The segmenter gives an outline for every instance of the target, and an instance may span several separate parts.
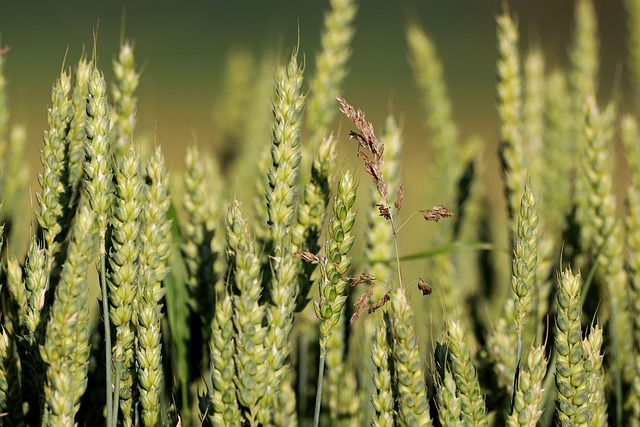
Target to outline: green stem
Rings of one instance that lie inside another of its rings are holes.
[[[416,211],[412,213],[394,232],[394,234],[400,231],[409,220],[416,214],[420,212],[421,211]]]
[[[542,402],[541,401],[540,407],[547,408],[550,403],[549,400],[555,390],[553,383],[555,380],[555,373],[557,354],[555,347],[555,345],[552,345],[551,355],[550,355],[547,374],[544,381],[544,385],[545,395]],[[553,418],[554,410],[550,410],[548,411],[544,411],[540,423],[541,426],[546,426],[550,425]],[[546,414],[550,414],[547,418]]]
[[[117,423],[119,406],[119,393],[120,381],[121,377],[122,363],[118,361],[115,366],[114,397],[113,408],[112,412],[113,416],[113,427],[117,427]]]
[[[100,244],[100,279],[102,294],[102,302],[104,323],[105,341],[106,386],[106,408],[107,426],[113,426],[112,401],[112,372],[111,349],[110,319],[109,314],[109,309],[106,279],[106,254],[104,237],[103,239],[101,235]]]
[[[402,273],[401,275],[400,260],[398,247],[398,243],[397,234],[401,227],[396,229],[395,223],[392,217],[391,219],[391,224],[393,232],[393,238],[395,249],[396,266],[400,288],[403,288]],[[404,226],[408,220],[403,223]]]
[[[319,427],[320,410],[321,408],[322,394],[323,374],[326,355],[326,348],[325,350],[321,350],[321,354],[319,360],[318,378],[317,385],[316,400],[315,405],[314,416],[314,420],[313,427]]]
[[[521,332],[517,334],[517,343],[516,364],[514,377],[514,381],[512,397],[510,412],[510,415],[512,415],[514,410],[515,400],[519,382],[519,374],[521,362],[522,350],[522,334]]]

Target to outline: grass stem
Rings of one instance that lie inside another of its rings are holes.
[[[322,389],[326,351],[323,351],[320,356],[319,361],[318,377],[317,386],[315,406],[314,415],[314,421],[313,426],[318,427],[319,425],[320,414],[322,398]]]
[[[106,278],[106,255],[105,242],[103,236],[100,236],[100,280],[102,295],[102,304],[105,339],[105,361],[106,379],[105,383],[106,393],[106,409],[107,426],[113,426],[112,400],[112,371],[111,348],[111,339],[110,322]]]

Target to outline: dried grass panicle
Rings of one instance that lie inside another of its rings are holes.
[[[393,339],[392,349],[395,371],[397,394],[396,402],[398,409],[396,416],[396,423],[402,425],[431,426],[432,422],[429,412],[429,404],[427,399],[425,379],[420,356],[420,350],[415,331],[413,311],[409,305],[403,288],[397,288],[391,296],[391,335]]]
[[[365,170],[374,180],[379,194],[386,203],[388,200],[388,184],[383,175],[383,170],[384,160],[383,156],[384,152],[384,143],[380,142],[375,134],[372,123],[366,120],[364,112],[355,108],[342,97],[337,96],[337,99],[341,106],[340,110],[356,127],[360,133],[350,131],[350,137],[356,140],[359,146],[358,155],[363,158],[365,166]],[[372,156],[372,160],[369,156]]]
[[[575,275],[567,268],[558,279],[558,291],[557,296],[558,310],[556,321],[557,332],[554,345],[557,354],[556,369],[556,408],[559,421],[564,424],[588,426],[591,418],[589,403],[590,392],[588,375],[585,369],[585,359],[582,341],[580,291],[582,282],[580,274]]]
[[[353,207],[355,202],[357,186],[355,179],[350,171],[346,171],[338,183],[338,189],[334,199],[333,216],[329,224],[328,237],[326,248],[327,259],[319,282],[320,302],[314,301],[314,308],[316,315],[320,321],[320,350],[322,355],[326,350],[327,344],[333,329],[340,320],[347,297],[346,291],[348,283],[347,273],[351,264],[351,257],[349,253],[353,245],[355,238],[351,233],[356,217]]]
[[[54,258],[60,245],[60,237],[64,238],[68,226],[65,222],[68,218],[68,211],[69,204],[67,191],[65,187],[67,168],[66,161],[67,141],[70,123],[73,115],[73,107],[70,99],[71,83],[71,77],[63,70],[54,84],[51,97],[52,105],[48,111],[47,118],[49,130],[44,132],[44,144],[40,154],[43,171],[38,176],[38,181],[41,187],[41,193],[36,195],[40,210],[36,215],[44,236],[47,260],[47,270],[50,274]]]
[[[324,14],[324,26],[321,38],[321,50],[316,56],[316,67],[315,74],[310,84],[311,89],[306,109],[306,119],[307,125],[310,130],[309,145],[313,147],[320,142],[324,135],[335,114],[333,100],[336,93],[340,93],[342,84],[348,72],[347,65],[352,53],[351,44],[355,31],[354,21],[357,11],[357,6],[355,0],[332,0],[330,3],[331,9]]]
[[[544,380],[547,373],[547,361],[545,357],[545,350],[544,346],[532,346],[529,351],[526,366],[520,371],[520,375],[513,405],[513,412],[507,417],[507,424],[509,427],[526,426],[533,427],[537,426],[543,410],[541,403],[546,391],[543,387]]]
[[[387,283],[394,273],[393,265],[383,262],[378,262],[389,258],[390,254],[394,254],[395,248],[393,238],[393,230],[385,223],[379,219],[378,210],[372,207],[386,202],[372,186],[371,191],[371,208],[365,210],[367,225],[367,231],[364,236],[364,257],[369,260],[374,260],[364,269],[381,280],[383,284]],[[389,187],[391,192],[396,192],[400,187],[400,157],[403,145],[402,130],[392,116],[388,116],[386,120],[381,134],[381,138],[385,145],[385,162],[383,168],[383,174],[389,178]],[[375,286],[372,295],[372,300],[379,300],[387,290],[385,286]],[[370,338],[372,338],[373,329],[369,328],[371,333]]]
[[[320,249],[320,237],[324,222],[329,201],[331,180],[334,175],[336,152],[336,140],[332,134],[322,140],[311,167],[311,176],[309,182],[305,184],[302,203],[297,206],[297,220],[292,232],[292,252],[309,252],[316,255]],[[298,263],[296,267],[299,290],[296,311],[301,311],[309,303],[308,295],[313,283],[311,277],[316,269],[315,264],[305,263]]]
[[[181,230],[183,237],[181,251],[186,264],[188,277],[187,286],[189,293],[189,302],[194,312],[198,314],[203,328],[208,329],[214,314],[215,298],[215,290],[213,285],[219,280],[219,274],[216,270],[215,266],[220,250],[216,245],[215,236],[221,214],[221,207],[217,200],[221,195],[222,180],[215,160],[201,153],[196,145],[192,145],[187,148],[185,159],[186,169],[184,176],[184,193],[182,197],[182,206],[186,216],[185,220],[181,222]]]
[[[110,245],[107,275],[109,290],[110,316],[111,323],[115,330],[115,340],[112,344],[112,352],[114,360],[121,365],[120,390],[115,391],[120,394],[120,404],[124,425],[133,425],[134,411],[132,391],[134,384],[134,366],[135,310],[138,290],[141,216],[143,208],[142,179],[140,175],[140,159],[130,144],[115,172],[115,195],[113,213],[111,220]]]
[[[208,415],[210,422],[214,425],[231,425],[241,419],[240,410],[236,396],[236,386],[234,380],[236,373],[234,358],[235,348],[232,301],[230,295],[225,293],[223,297],[217,301],[214,318],[211,324],[211,331],[209,344],[211,381],[212,387],[209,391],[209,397],[211,405]]]
[[[448,345],[450,369],[454,376],[461,406],[461,419],[465,425],[470,425],[483,426],[488,425],[487,415],[485,405],[485,400],[480,388],[476,370],[472,363],[471,354],[465,343],[464,332],[457,321],[449,321],[447,325],[447,341]]]
[[[234,357],[236,372],[234,379],[237,390],[236,392],[244,419],[251,425],[259,423],[265,425],[269,423],[269,412],[267,392],[269,370],[266,361],[267,351],[264,342],[268,328],[262,324],[265,317],[265,307],[259,303],[262,290],[260,283],[260,263],[257,256],[247,220],[243,215],[240,202],[233,200],[228,209],[225,222],[226,227],[228,278],[227,289],[232,296],[235,351]]]
[[[121,46],[117,59],[113,59],[113,65],[114,75],[116,80],[111,88],[113,105],[112,112],[112,130],[113,152],[116,162],[124,156],[131,141],[134,127],[137,109],[137,99],[134,94],[139,82],[139,75],[135,69],[134,47],[132,43],[128,41],[124,41]]]
[[[54,301],[52,305],[50,318],[47,325],[44,343],[40,348],[41,357],[46,366],[44,417],[43,422],[48,425],[73,425],[75,414],[79,407],[80,399],[84,393],[87,385],[87,373],[90,350],[90,333],[87,274],[95,244],[95,215],[87,207],[82,207],[75,218],[67,257],[62,270],[60,281],[56,287]]]
[[[522,81],[518,48],[519,35],[517,26],[507,11],[497,17],[498,33],[498,49],[499,53],[497,66],[498,74],[497,92],[498,98],[497,108],[500,121],[500,152],[505,180],[505,188],[513,231],[515,230],[520,200],[518,200],[526,180],[526,169],[524,165],[525,149],[522,131]]]

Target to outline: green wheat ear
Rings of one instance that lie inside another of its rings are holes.
[[[396,422],[401,425],[416,426],[431,426],[432,422],[429,412],[429,404],[427,399],[425,379],[420,358],[420,350],[416,335],[414,321],[414,314],[408,302],[403,288],[398,288],[391,297],[391,333],[393,340],[393,357],[397,381],[395,385],[397,394],[397,402],[399,409],[396,415]]]
[[[234,359],[236,370],[234,380],[244,419],[251,425],[258,423],[265,425],[269,423],[269,400],[266,395],[268,383],[267,349],[264,342],[268,328],[263,325],[265,314],[265,307],[259,303],[262,291],[260,284],[260,262],[257,256],[247,219],[243,216],[240,203],[234,200],[229,206],[225,220],[226,228],[228,274],[227,285],[228,292],[232,295],[235,350]]]
[[[112,352],[115,362],[120,364],[121,373],[120,390],[115,391],[120,395],[120,403],[125,425],[133,425],[134,409],[132,391],[134,383],[134,366],[135,312],[138,291],[140,243],[139,238],[142,209],[142,181],[140,175],[140,159],[130,144],[115,172],[116,183],[115,190],[114,211],[111,221],[113,228],[111,232],[111,247],[108,259],[108,272],[110,315],[112,324],[115,328],[115,340],[112,346]]]
[[[518,45],[519,36],[518,29],[508,12],[505,12],[497,18],[498,30],[498,49],[499,53],[497,66],[498,74],[497,92],[498,96],[498,113],[500,120],[500,151],[505,179],[505,187],[510,215],[514,230],[518,215],[519,203],[519,196],[526,182],[526,169],[524,165],[525,148],[522,133],[522,83]]]
[[[556,392],[557,412],[559,421],[564,425],[588,426],[591,418],[589,403],[589,391],[587,375],[584,366],[584,351],[581,338],[582,334],[580,319],[582,313],[580,299],[581,278],[580,274],[575,275],[569,270],[565,270],[559,279],[557,296],[558,312],[556,320],[557,332],[555,340],[555,347],[557,355],[556,366]]]
[[[271,156],[271,162],[267,174],[269,185],[266,192],[269,238],[273,245],[271,253],[271,272],[270,303],[267,309],[267,322],[269,329],[265,342],[268,347],[276,350],[269,352],[268,361],[273,372],[270,383],[272,393],[279,389],[287,377],[290,366],[287,357],[290,351],[289,336],[293,323],[293,315],[299,289],[296,279],[296,271],[291,249],[291,234],[294,220],[301,152],[300,143],[301,114],[305,98],[301,93],[303,71],[297,60],[297,51],[294,51],[287,66],[277,72],[273,100],[273,118]]]
[[[80,400],[87,386],[87,373],[90,350],[90,334],[87,274],[95,243],[95,214],[85,207],[81,207],[72,229],[72,238],[59,283],[56,288],[51,314],[46,330],[46,337],[43,345],[40,349],[41,357],[46,366],[44,423],[48,425],[73,425],[75,414],[79,407]]]

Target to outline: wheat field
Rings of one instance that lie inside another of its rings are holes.
[[[403,32],[429,151],[418,171],[403,172],[405,136],[402,111],[393,111],[381,122],[372,122],[366,112],[376,106],[358,105],[346,96],[359,5],[353,0],[329,0],[322,22],[318,52],[302,52],[296,39],[284,42],[274,68],[239,51],[228,58],[228,75],[213,120],[223,146],[215,156],[194,142],[187,146],[181,168],[169,168],[163,145],[137,126],[139,82],[145,77],[133,42],[124,36],[111,62],[100,59],[100,36],[77,63],[64,62],[51,90],[36,182],[30,186],[26,168],[27,130],[10,114],[5,73],[11,50],[0,45],[0,247],[0,425],[212,426],[550,426],[640,426],[640,132],[634,107],[640,100],[640,0],[625,0],[626,50],[620,60],[634,90],[602,96],[601,59],[597,13],[592,0],[576,0],[564,67],[550,66],[544,45],[523,46],[517,15],[505,6],[495,20],[495,108],[499,121],[497,146],[478,137],[462,138],[437,47],[425,27],[409,20]],[[487,157],[500,166],[500,180],[489,179]]]

